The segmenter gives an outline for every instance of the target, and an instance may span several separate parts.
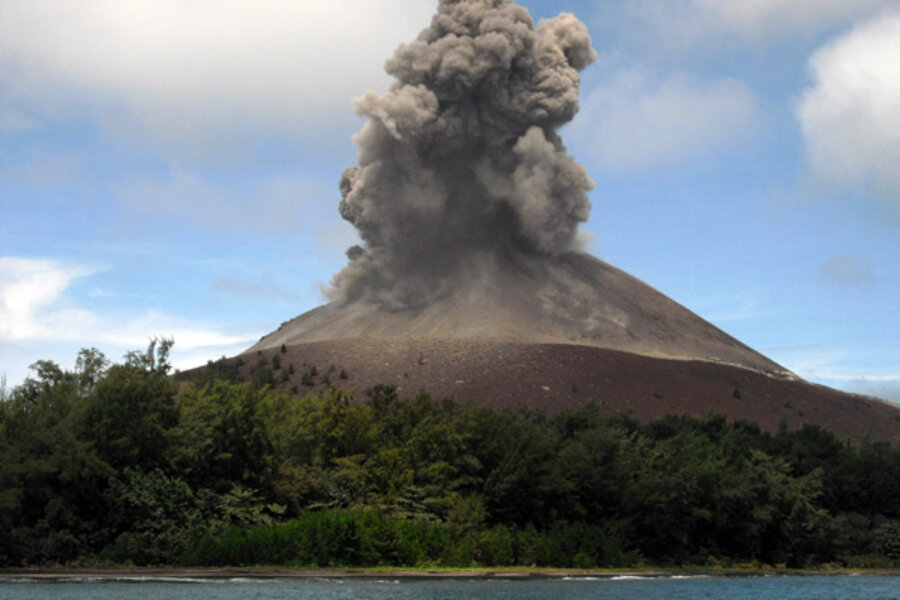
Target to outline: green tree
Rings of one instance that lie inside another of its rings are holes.
[[[169,431],[173,442],[168,456],[170,461],[196,488],[206,487],[223,494],[237,485],[257,490],[269,489],[270,481],[270,457],[272,449],[260,406],[269,390],[255,388],[248,384],[233,384],[217,381],[199,389],[189,386],[183,387],[177,398],[178,424]]]
[[[111,478],[108,491],[111,525],[117,533],[114,542],[103,551],[104,558],[120,562],[128,561],[138,565],[170,564],[182,558],[188,550],[193,539],[205,522],[202,504],[188,485],[182,480],[169,477],[159,469],[147,472],[127,466],[120,475]]]
[[[175,389],[165,372],[152,365],[140,366],[136,363],[112,366],[104,378],[98,382],[87,399],[83,414],[84,437],[92,443],[100,458],[117,470],[130,466],[148,469],[164,466],[166,453],[170,439],[170,429],[177,423],[178,415],[175,405]]]
[[[40,361],[32,367],[37,378],[30,377],[0,404],[0,526],[5,533],[0,539],[0,563],[6,565],[66,560],[90,551],[103,541],[105,535],[103,489],[105,480],[113,472],[78,435],[77,414],[82,387],[77,374],[67,373],[50,361]]]

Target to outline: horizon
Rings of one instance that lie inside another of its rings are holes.
[[[0,4],[0,199],[6,219],[0,252],[0,373],[11,387],[21,383],[33,362],[47,358],[71,369],[80,347],[96,347],[114,361],[157,336],[174,338],[173,364],[181,370],[241,352],[282,323],[325,302],[322,289],[346,263],[345,250],[359,239],[338,213],[338,179],[359,151],[350,138],[363,126],[351,99],[390,85],[382,63],[428,24],[437,4],[417,0],[337,1],[323,6],[203,2],[188,5],[172,1],[113,5],[91,2],[57,8],[25,1]],[[690,0],[676,8],[663,1],[520,1],[536,21],[570,11],[587,25],[600,58],[581,73],[581,112],[560,132],[569,152],[595,181],[590,219],[580,228],[586,251],[644,281],[729,334],[807,380],[900,403],[900,174],[900,62],[900,2],[873,0],[852,5],[836,0],[810,5],[771,0],[747,6]]]

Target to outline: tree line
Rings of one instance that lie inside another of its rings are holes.
[[[565,567],[761,564],[799,566],[834,563],[857,567],[900,566],[900,446],[868,441],[855,445],[815,426],[766,433],[750,422],[728,422],[723,416],[670,416],[644,425],[626,416],[607,416],[594,404],[552,415],[536,410],[493,410],[479,404],[432,399],[425,391],[404,399],[391,386],[374,386],[360,403],[335,385],[320,395],[284,391],[260,381],[239,382],[212,364],[205,380],[173,378],[168,358],[171,341],[161,340],[113,365],[97,349],[82,350],[71,372],[47,360],[33,365],[34,375],[0,397],[0,532],[0,566],[63,564],[214,565],[273,564],[303,566],[531,565]]]

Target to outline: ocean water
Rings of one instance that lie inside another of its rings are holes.
[[[0,582],[0,600],[95,600],[129,598],[145,598],[149,600],[338,600],[360,599],[369,600],[657,600],[706,599],[721,600],[900,600],[900,576],[773,576],[769,577],[664,577],[654,578],[632,577],[547,579],[361,579],[353,578],[297,579],[233,578],[225,579],[155,578],[140,577],[99,580],[84,578],[52,582],[23,579]]]

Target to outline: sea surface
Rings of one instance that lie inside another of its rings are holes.
[[[83,578],[51,582],[23,579],[0,582],[0,600],[96,600],[126,598],[145,598],[149,600],[343,600],[348,599],[383,600],[673,600],[688,599],[743,600],[877,600],[900,599],[900,576],[802,576],[712,577],[632,577],[544,579],[368,579],[291,579],[235,578],[206,579],[134,577],[102,580]]]

